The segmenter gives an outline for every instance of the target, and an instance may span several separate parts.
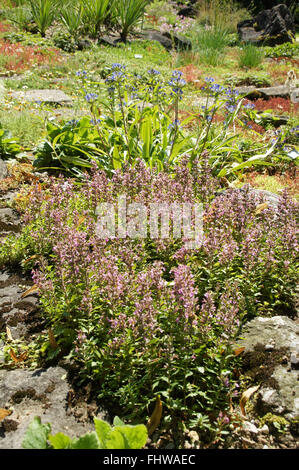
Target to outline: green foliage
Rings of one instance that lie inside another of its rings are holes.
[[[263,47],[264,51],[265,57],[275,58],[282,57],[288,57],[290,58],[299,56],[299,44],[295,42],[291,43],[288,42],[283,44],[277,45],[273,47]]]
[[[76,40],[71,34],[60,31],[60,32],[57,33],[53,35],[52,39],[55,46],[63,50],[63,51],[71,53],[76,51],[78,48],[78,44]]]
[[[132,29],[134,27],[140,23],[144,15],[145,7],[149,4],[149,0],[117,0],[114,4],[114,10],[117,23],[120,29],[120,36],[125,43],[128,35]]]
[[[262,417],[260,421],[261,425],[262,425],[266,424],[269,428],[271,433],[278,434],[285,434],[290,424],[284,417],[270,413],[268,413]]]
[[[245,44],[241,49],[239,55],[239,66],[245,68],[252,68],[256,67],[260,65],[263,59],[264,55],[262,49],[257,47],[252,44]]]
[[[73,439],[62,433],[51,435],[51,424],[42,424],[40,417],[35,417],[28,427],[25,434],[22,445],[26,449],[140,449],[145,446],[147,438],[147,431],[145,425],[126,425],[117,417],[114,418],[114,426],[110,426],[110,424],[100,419],[94,418],[95,431]]]
[[[75,40],[78,38],[79,32],[82,24],[83,14],[83,4],[76,5],[76,3],[72,3],[64,6],[61,10],[61,20],[66,29],[71,37]]]
[[[22,447],[26,449],[46,449],[51,448],[47,442],[48,437],[51,430],[51,424],[42,424],[40,417],[35,417],[33,421],[29,425],[25,434],[24,439],[22,443]]]
[[[115,0],[80,0],[80,6],[82,9],[82,21],[84,25],[85,30],[88,30],[92,37],[96,37],[100,32],[101,28],[106,20],[110,15],[115,4]]]
[[[21,152],[21,148],[19,144],[13,139],[11,134],[8,130],[4,130],[2,125],[0,122],[0,158],[5,159],[15,156]]]
[[[54,0],[29,0],[31,11],[32,17],[42,37],[44,37],[47,30],[52,24],[54,20],[56,13]]]
[[[20,6],[9,10],[7,16],[8,20],[12,23],[17,25],[21,30],[28,30],[29,26],[32,22],[33,20],[32,13],[28,5],[28,4],[25,6]]]

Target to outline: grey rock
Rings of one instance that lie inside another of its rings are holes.
[[[13,98],[30,102],[36,102],[52,104],[57,104],[63,106],[72,106],[72,99],[61,90],[48,89],[37,90],[15,91],[10,94]]]
[[[290,359],[291,364],[291,368],[294,369],[298,370],[299,368],[299,357],[298,353],[292,353]]]
[[[0,157],[0,180],[6,178],[8,172],[7,171],[7,167],[5,162],[1,159],[1,154]]]
[[[98,40],[98,44],[108,45],[116,48],[121,40],[120,36],[104,35],[105,36],[101,36]]]
[[[66,370],[60,367],[51,367],[48,369],[38,369],[34,371],[24,370],[0,371],[0,407],[13,406],[13,413],[1,422],[2,430],[0,434],[0,449],[18,449],[22,448],[22,443],[26,429],[35,416],[40,416],[43,423],[50,422],[52,427],[51,434],[62,432],[72,437],[76,437],[94,429],[93,425],[89,420],[85,423],[79,423],[72,414],[67,412],[67,399],[70,387],[66,379]]]
[[[253,99],[262,98],[266,99],[274,97],[288,98],[291,94],[295,95],[299,90],[295,88],[290,88],[285,85],[281,85],[270,87],[256,87],[252,85],[248,86],[241,86],[236,88],[240,95],[243,95],[249,99]]]
[[[170,33],[162,33],[156,30],[145,30],[141,32],[141,37],[145,39],[158,41],[165,48],[170,51],[174,46],[176,50],[189,50],[192,48],[192,44],[189,40],[178,35],[174,34],[173,39]]]
[[[263,427],[259,429],[259,433],[260,431],[263,435],[264,434],[268,435],[269,433],[269,426],[268,428],[267,424],[265,424],[262,426]]]
[[[258,317],[247,323],[242,330],[242,339],[238,343],[241,347],[245,347],[245,352],[254,351],[254,348],[259,344],[267,345],[268,344],[273,344],[275,340],[275,349],[285,348],[295,352],[299,347],[299,325],[294,321],[287,317],[281,316],[275,316],[270,318],[262,317]]]
[[[272,208],[277,209],[279,205],[280,201],[280,196],[276,194],[269,191],[257,189],[250,186],[251,185],[247,185],[241,188],[225,190],[218,192],[217,194],[221,195],[225,195],[230,194],[233,190],[234,192],[238,192],[241,194],[246,192],[251,195],[256,196],[256,200],[257,200],[256,204],[259,205],[261,200],[268,203]]]
[[[247,323],[243,328],[241,334],[241,338],[236,345],[239,347],[244,347],[244,356],[255,351],[257,347],[262,347],[268,354],[272,354],[274,350],[281,351],[285,350],[286,357],[293,357],[299,349],[299,326],[297,322],[287,317],[279,316],[275,316],[271,318],[258,317]],[[273,368],[268,371],[267,382],[265,377],[265,384],[261,383],[254,406],[256,412],[259,416],[263,416],[269,412],[283,416],[287,419],[292,419],[298,417],[299,407],[299,400],[298,371],[290,368],[287,361],[279,360],[277,364],[273,363]],[[271,344],[271,349],[267,351],[266,346]]]
[[[295,37],[295,23],[290,11],[286,5],[282,4],[274,6],[272,9],[262,11],[252,19],[240,22],[237,26],[239,36],[242,41],[249,41],[254,43],[272,46],[288,42],[292,42]]]
[[[294,419],[299,417],[299,396],[298,373],[295,371],[288,371],[284,366],[277,366],[272,375],[273,379],[275,379],[277,383],[277,389],[272,389],[268,387],[263,387],[258,391],[256,408],[261,416],[269,412],[279,415],[283,415],[287,419]]]
[[[20,227],[20,221],[19,216],[17,212],[10,208],[0,208],[0,230],[14,231],[19,231]]]
[[[141,34],[142,38],[153,41],[157,41],[164,47],[168,50],[170,51],[172,48],[172,40],[163,34],[156,30],[144,30]]]
[[[249,421],[245,421],[243,424],[243,430],[249,433],[256,434],[258,433],[258,429],[257,428],[254,424]]]

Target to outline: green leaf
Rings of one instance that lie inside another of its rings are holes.
[[[140,449],[144,447],[146,443],[147,439],[147,430],[144,424],[140,424],[142,425],[130,426],[131,425],[117,426],[115,427],[115,431],[119,431],[123,436],[125,442],[126,448],[131,449]]]
[[[96,432],[102,448],[105,448],[106,442],[107,439],[112,430],[110,424],[102,420],[95,418],[94,419],[95,430]]]
[[[54,449],[64,449],[69,448],[71,441],[71,439],[66,435],[62,433],[57,433],[57,434],[49,436],[49,440],[52,445]]]
[[[86,434],[76,439],[71,440],[70,449],[99,449],[101,448],[96,432],[92,432]]]
[[[113,425],[116,426],[122,426],[126,424],[117,416],[116,415],[113,421]]]
[[[115,430],[110,433],[108,438],[106,441],[105,449],[125,449],[129,447],[126,447],[126,443],[124,437],[121,432],[117,431],[119,430]]]
[[[22,443],[22,447],[26,449],[46,449],[50,447],[47,442],[48,436],[51,430],[51,426],[49,423],[45,424],[41,424],[41,418],[37,416],[33,420],[29,425],[27,429]]]

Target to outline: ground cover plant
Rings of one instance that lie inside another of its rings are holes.
[[[237,86],[270,86],[284,83],[289,69],[295,69],[298,52],[296,44],[261,49],[241,44],[234,33],[236,22],[249,16],[230,2],[203,2],[197,18],[182,19],[174,5],[161,1],[85,1],[26,0],[6,6],[1,13],[0,40],[3,82],[8,92],[4,95],[0,112],[0,158],[7,162],[8,176],[0,182],[0,191],[21,189],[11,206],[23,214],[21,233],[0,239],[0,269],[21,269],[34,280],[33,292],[39,292],[40,319],[45,328],[30,344],[21,339],[4,345],[4,368],[18,367],[11,353],[12,346],[26,367],[51,366],[67,359],[75,368],[77,388],[91,383],[97,400],[130,424],[145,423],[157,403],[161,406],[158,424],[178,448],[183,446],[183,433],[194,431],[203,447],[221,447],[234,428],[240,426],[241,352],[234,346],[243,324],[257,316],[287,315],[293,319],[296,310],[298,186],[296,180],[298,161],[298,105],[285,98],[248,100],[235,90]],[[113,429],[101,424],[102,438],[95,432],[74,440],[64,435],[50,436],[50,427],[36,418],[27,431],[24,447],[129,447],[126,437],[107,435],[124,424],[116,420]],[[194,248],[183,232],[175,236],[173,219],[167,236],[162,236],[162,214],[183,206],[203,205],[203,244]],[[33,104],[11,96],[10,90],[60,88],[73,98],[73,107]],[[113,215],[105,219],[109,227],[122,230],[120,207],[124,203],[137,209],[126,215],[125,225],[134,238],[125,231],[99,237],[100,204],[107,204]],[[143,225],[141,215],[157,204],[164,206],[157,227],[160,236],[152,236],[151,227]],[[155,28],[171,37],[173,48],[169,51],[158,42],[141,39],[141,31]],[[270,190],[281,197],[276,208],[251,188]],[[189,39],[193,49],[184,51],[174,46],[176,34]],[[122,38],[113,48],[98,41],[106,33]],[[144,428],[137,447],[144,447]],[[82,39],[88,49],[77,50]],[[6,332],[0,338],[6,343]]]
[[[20,238],[9,238],[1,248],[1,259],[12,262],[38,258],[38,266],[34,273],[34,281],[39,290],[44,313],[57,343],[54,353],[47,339],[43,346],[44,354],[64,354],[80,364],[81,381],[92,380],[100,383],[99,397],[121,407],[125,416],[140,422],[156,394],[160,395],[165,405],[164,419],[175,433],[184,421],[188,428],[198,430],[203,441],[215,438],[219,429],[219,416],[226,416],[225,421],[230,422],[229,399],[238,388],[238,379],[234,374],[234,356],[231,346],[242,322],[259,314],[294,313],[296,271],[294,263],[297,249],[295,230],[296,204],[284,194],[277,212],[248,192],[229,192],[225,195],[212,198],[219,179],[212,178],[208,165],[199,166],[191,173],[185,164],[177,166],[173,176],[165,172],[155,173],[140,162],[133,168],[117,172],[109,179],[104,172],[95,171],[79,188],[72,180],[55,179],[42,191],[38,184],[32,192],[26,214],[26,226]],[[201,249],[188,250],[187,240],[139,238],[98,238],[96,233],[97,207],[100,202],[113,203],[125,192],[128,203],[160,203],[200,202],[204,203],[205,239]]]

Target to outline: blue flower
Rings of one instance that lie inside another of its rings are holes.
[[[175,129],[179,127],[180,121],[177,119],[175,119],[168,127],[169,130],[171,130]]]
[[[210,77],[206,77],[205,76],[204,81],[208,83],[212,83],[216,80],[214,78]]]
[[[150,75],[155,75],[153,76],[157,75],[160,75],[161,72],[157,71],[159,70],[152,69],[150,69],[146,72]]]
[[[98,95],[94,93],[87,93],[85,96],[85,98],[87,102],[91,102],[95,101],[98,97]]]
[[[123,65],[119,63],[113,63],[111,67],[114,70],[125,70],[126,67]]]
[[[252,103],[248,103],[244,105],[244,109],[254,109],[255,107],[256,106]]]
[[[100,123],[101,121],[101,119],[99,118],[95,120],[93,119],[90,120],[90,124],[95,125]]]

